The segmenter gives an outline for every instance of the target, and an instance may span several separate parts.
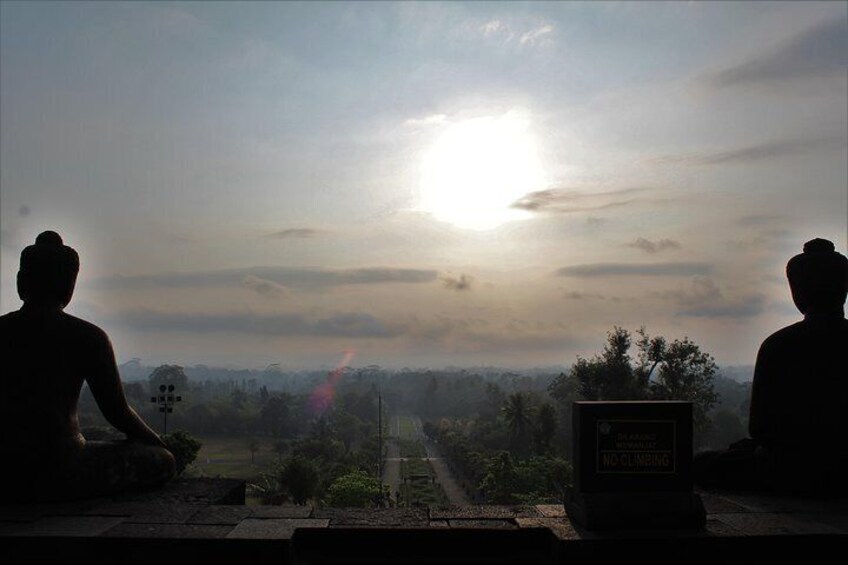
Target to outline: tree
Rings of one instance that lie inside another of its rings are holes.
[[[152,393],[157,394],[160,392],[160,385],[168,386],[173,385],[176,391],[184,391],[188,389],[188,378],[184,372],[183,367],[176,365],[161,365],[152,372],[148,378]]]
[[[486,465],[486,474],[480,483],[480,488],[485,492],[486,501],[490,504],[511,504],[515,503],[514,495],[516,484],[515,468],[511,455],[506,451],[501,451],[493,456]]]
[[[380,505],[382,496],[379,481],[362,471],[357,471],[340,476],[335,479],[330,486],[327,493],[326,503],[330,506],[341,507],[366,507]]]
[[[597,355],[590,360],[579,358],[572,368],[570,378],[574,379],[582,397],[588,400],[680,400],[693,402],[693,416],[696,440],[701,439],[709,427],[709,411],[718,399],[713,386],[713,379],[718,369],[711,355],[701,351],[698,345],[687,338],[670,342],[660,336],[651,338],[642,327],[637,333],[639,337],[636,343],[638,353],[635,362],[629,355],[632,339],[629,331],[616,326],[613,331],[607,334],[607,342],[601,355]]]
[[[277,437],[291,435],[286,433],[291,416],[291,396],[287,394],[278,394],[270,397],[263,405],[259,416],[260,423],[265,432]]]
[[[176,461],[177,475],[181,474],[189,464],[191,464],[196,458],[197,454],[202,446],[202,443],[196,439],[187,432],[182,430],[177,430],[169,434],[163,435],[162,438],[168,449],[173,455]]]
[[[513,393],[507,398],[502,410],[503,416],[512,436],[522,437],[526,434],[531,422],[531,409],[527,395],[523,393]]]
[[[294,503],[298,505],[305,505],[309,498],[313,497],[319,484],[320,477],[318,467],[309,459],[300,455],[296,455],[286,460],[278,475],[278,480],[281,487],[286,490]]]
[[[278,440],[274,442],[272,449],[278,456],[278,463],[282,463],[282,457],[288,450],[288,445],[286,441]]]
[[[251,454],[251,464],[255,464],[255,457],[256,453],[260,450],[260,445],[259,441],[255,438],[251,438],[248,442],[247,446]]]
[[[557,426],[555,410],[550,403],[544,402],[538,409],[533,429],[533,440],[535,453],[538,455],[549,455],[552,449],[552,442]]]

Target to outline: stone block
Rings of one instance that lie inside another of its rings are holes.
[[[124,518],[118,517],[72,516],[50,516],[30,523],[22,524],[12,535],[23,537],[96,537],[121,524]]]
[[[516,518],[517,525],[521,528],[544,528],[549,530],[561,541],[571,541],[583,539],[581,535],[574,527],[569,519],[564,517],[550,517]]]
[[[540,515],[544,517],[566,517],[565,507],[561,504],[548,504],[546,505],[536,505],[535,508]]]
[[[122,523],[110,529],[102,534],[103,537],[116,538],[138,538],[161,539],[209,539],[224,538],[233,530],[233,526],[181,524],[141,523]]]
[[[90,510],[87,515],[104,516],[125,516],[124,522],[144,524],[148,523],[165,524],[178,524],[185,523],[188,519],[206,506],[197,504],[175,503],[168,503],[160,500],[151,502],[120,502],[100,505]]]
[[[359,508],[322,508],[314,512],[314,518],[330,519],[330,527],[427,527],[429,522],[428,512],[426,508],[363,509]]]
[[[249,507],[245,506],[229,505],[212,505],[204,507],[188,518],[186,522],[190,524],[213,525],[236,525],[244,519],[251,515],[252,511]]]
[[[442,506],[430,508],[429,513],[431,519],[464,519],[468,520],[479,519],[514,519],[518,517],[537,517],[541,515],[536,508],[532,506],[500,506],[478,505],[471,505],[467,506]]]
[[[507,520],[489,519],[450,519],[448,521],[450,528],[483,529],[517,529],[516,525]]]
[[[259,519],[248,518],[242,521],[227,535],[227,539],[291,539],[296,529],[302,528],[309,529],[320,529],[329,527],[330,519],[325,519],[294,518],[290,519],[285,518],[279,519],[275,518]]]
[[[265,505],[252,507],[252,512],[250,518],[264,519],[279,518],[309,518],[312,514],[312,507],[308,506],[288,506]]]

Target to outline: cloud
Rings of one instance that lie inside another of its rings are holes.
[[[498,323],[477,319],[463,319],[437,315],[425,318],[408,316],[392,320],[385,320],[365,312],[341,312],[314,318],[299,313],[261,314],[246,311],[221,313],[183,312],[142,309],[110,314],[112,322],[140,332],[212,335],[216,334],[270,337],[293,336],[321,338],[374,339],[405,339],[420,347],[426,343],[437,345],[439,351],[486,351],[501,352],[506,348],[529,348],[540,349],[563,344],[570,339],[564,324],[514,320]]]
[[[713,266],[707,263],[691,262],[667,262],[665,263],[603,263],[575,265],[561,268],[556,271],[557,276],[564,276],[585,278],[617,276],[684,276],[707,275],[712,272]]]
[[[330,270],[281,267],[253,267],[255,268],[156,274],[132,276],[117,275],[99,278],[92,282],[93,287],[105,289],[136,289],[241,286],[246,278],[250,276],[290,288],[294,287],[309,288],[351,285],[386,284],[392,283],[405,284],[419,284],[433,282],[438,278],[438,272],[434,270],[411,269],[369,268],[338,270]]]
[[[736,298],[726,298],[717,283],[711,277],[695,276],[687,288],[672,290],[653,292],[652,296],[665,300],[670,300],[683,308],[674,315],[679,316],[701,318],[729,318],[734,319],[757,316],[765,310],[766,302],[764,295],[756,293]]]
[[[471,289],[471,286],[474,279],[466,274],[461,274],[459,278],[450,277],[446,276],[441,279],[445,288],[456,291],[466,291]]]
[[[284,298],[289,296],[288,289],[282,285],[269,280],[252,275],[246,275],[242,282],[243,286],[252,290],[262,296],[269,298]]]
[[[770,226],[776,224],[781,224],[787,222],[787,217],[782,215],[754,214],[756,215],[748,215],[738,218],[737,224],[744,227]]]
[[[675,240],[667,239],[663,239],[656,241],[651,241],[641,237],[626,246],[642,250],[650,254],[654,254],[669,249],[680,249],[681,247],[680,243]]]
[[[718,87],[727,87],[750,84],[761,84],[765,85],[802,78],[809,78],[833,75],[844,76],[848,63],[848,18],[842,17],[821,23],[798,34],[769,51],[747,61],[705,77],[709,82]]]
[[[648,162],[661,165],[676,164],[687,166],[705,166],[754,162],[762,160],[783,158],[791,156],[808,154],[815,151],[843,150],[848,142],[848,138],[844,134],[840,135],[816,138],[796,139],[774,141],[751,145],[723,151],[661,156],[649,159]]]
[[[570,291],[563,294],[564,298],[575,300],[606,300],[607,298],[605,295],[597,293],[589,293],[577,291]]]
[[[267,237],[275,239],[304,239],[313,238],[325,234],[325,231],[311,228],[291,228],[269,234]]]
[[[550,23],[546,22],[538,22],[528,25],[522,25],[510,24],[498,19],[494,19],[486,22],[478,27],[479,32],[486,38],[501,38],[504,43],[515,43],[517,39],[517,46],[524,47],[529,46],[542,45],[550,41],[550,36],[555,30],[554,26]]]
[[[693,278],[689,288],[654,292],[653,295],[659,298],[671,300],[683,305],[695,305],[702,306],[722,299],[722,294],[720,289],[716,282],[711,278],[698,276]]]
[[[548,34],[552,33],[554,29],[552,25],[548,24],[544,24],[537,28],[526,32],[521,37],[519,41],[521,45],[529,44],[532,45]]]
[[[404,126],[408,127],[417,128],[439,125],[445,123],[446,119],[446,114],[434,114],[420,118],[410,118],[404,121]]]
[[[760,294],[752,294],[739,300],[719,303],[696,306],[677,313],[678,316],[694,317],[699,318],[729,318],[734,319],[752,317],[759,315],[765,311],[766,307],[766,300],[764,296]]]
[[[398,330],[388,327],[372,315],[364,313],[339,313],[316,319],[310,319],[298,313],[267,315],[248,312],[214,313],[183,313],[145,309],[143,310],[127,311],[115,316],[116,320],[133,329],[144,331],[202,334],[218,333],[272,336],[290,336],[295,335],[325,337],[371,338],[389,338],[400,334]]]
[[[508,26],[499,20],[491,20],[480,26],[480,30],[484,36],[489,36],[496,33],[501,32],[508,32],[509,30]]]
[[[528,193],[510,206],[511,207],[531,212],[565,214],[601,210],[623,206],[634,202],[634,195],[646,192],[648,188],[625,188],[611,191],[597,191],[562,189],[550,189]]]

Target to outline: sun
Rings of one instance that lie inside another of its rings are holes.
[[[535,140],[529,129],[529,118],[521,112],[511,111],[499,116],[480,117],[449,124],[425,154],[421,162],[419,207],[436,218],[462,228],[481,230],[491,229],[508,221],[528,217],[527,212],[513,208],[513,204],[527,193],[545,188],[544,173]]]

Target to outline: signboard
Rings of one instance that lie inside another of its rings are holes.
[[[704,528],[706,515],[700,496],[692,491],[692,404],[688,402],[664,401],[619,401],[615,402],[575,402],[573,407],[574,441],[574,487],[566,493],[564,504],[569,518],[589,529]]]
[[[627,401],[623,402],[575,402],[574,407],[574,447],[575,487],[582,492],[633,492],[692,491],[691,469],[692,453],[692,405],[686,402],[671,402]]]
[[[634,420],[600,419],[596,423],[597,435],[597,447],[596,472],[602,474],[634,474],[638,475],[667,474],[674,474],[676,470],[676,420]]]

